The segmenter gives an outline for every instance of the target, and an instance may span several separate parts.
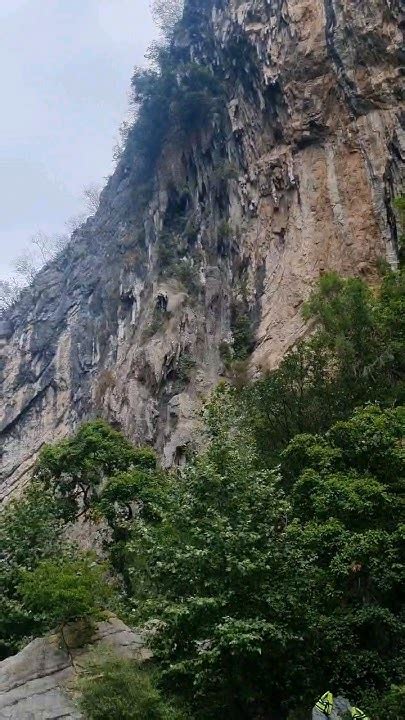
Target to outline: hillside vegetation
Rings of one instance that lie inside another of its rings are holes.
[[[155,658],[150,670],[141,670],[133,664],[109,661],[102,671],[82,681],[82,706],[88,718],[115,718],[112,708],[119,708],[120,718],[293,718],[306,717],[316,698],[328,688],[349,694],[373,719],[400,719],[404,668],[403,562],[404,532],[403,493],[404,471],[404,273],[386,272],[379,288],[370,289],[361,279],[343,279],[333,274],[323,276],[305,308],[305,318],[314,324],[314,334],[287,355],[277,370],[248,385],[222,383],[204,406],[205,449],[190,451],[186,466],[169,472],[161,470],[151,448],[136,448],[101,419],[83,425],[73,437],[42,449],[32,483],[22,498],[9,505],[0,520],[1,566],[0,639],[3,658],[17,651],[28,639],[76,618],[84,618],[91,633],[92,620],[108,607],[132,624],[152,626],[151,642]],[[99,524],[104,560],[82,552],[65,540],[67,527],[81,516]],[[134,686],[139,688],[139,706],[134,702]]]

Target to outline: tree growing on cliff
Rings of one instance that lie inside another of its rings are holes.
[[[180,20],[182,16],[184,4],[184,0],[152,0],[151,4],[153,20],[165,38],[170,39],[176,25]]]
[[[239,401],[245,408],[248,420],[254,431],[259,452],[265,463],[277,463],[279,453],[296,433],[326,431],[335,420],[346,417],[357,406],[368,401],[378,401],[388,405],[404,400],[405,357],[403,351],[405,335],[405,272],[389,272],[383,277],[380,287],[372,291],[365,282],[357,278],[343,279],[334,273],[324,274],[304,309],[305,318],[314,325],[315,333],[309,340],[300,343],[285,356],[278,369],[246,387],[239,396]]]
[[[137,119],[128,133],[127,148],[135,155],[138,179],[144,182],[151,179],[165,142],[169,136],[176,138],[177,143],[185,144],[212,121],[220,112],[223,106],[224,96],[223,86],[212,70],[193,63],[181,62],[170,54],[165,47],[158,46],[153,53],[154,63],[150,68],[136,68],[131,81],[131,105]]]
[[[52,492],[57,502],[61,516],[65,522],[75,520],[81,514],[86,515],[101,493],[102,485],[116,473],[134,468],[148,470],[156,468],[156,456],[150,448],[135,448],[123,435],[101,420],[96,420],[82,425],[74,436],[53,445],[46,446],[40,453],[34,473],[34,478]]]

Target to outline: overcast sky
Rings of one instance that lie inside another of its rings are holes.
[[[65,219],[79,213],[82,207],[81,191],[85,184],[102,182],[112,169],[112,150],[117,138],[118,130],[128,108],[128,90],[133,67],[141,63],[147,46],[155,32],[149,10],[149,0],[0,0],[0,63],[1,85],[0,140],[0,278],[9,275],[12,260],[38,230],[51,233],[63,231]]]

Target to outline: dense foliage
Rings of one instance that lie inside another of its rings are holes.
[[[180,720],[183,716],[169,703],[165,701],[156,686],[153,676],[142,668],[134,661],[108,657],[104,658],[95,658],[87,664],[86,673],[78,685],[81,692],[80,708],[88,720]]]
[[[136,157],[138,179],[145,181],[149,179],[161,154],[164,143],[169,136],[174,137],[176,142],[184,145],[188,139],[206,127],[220,112],[224,97],[224,91],[221,83],[210,69],[184,59],[173,51],[164,46],[154,48],[152,65],[149,69],[137,68],[132,76],[132,103],[136,109],[137,117],[135,123],[128,133],[127,152]]]
[[[98,617],[102,609],[106,607],[110,593],[109,588],[105,580],[105,569],[97,563],[95,557],[84,555],[73,558],[58,558],[43,560],[32,570],[26,570],[21,573],[21,579],[19,588],[24,606],[37,615],[44,618],[44,622],[51,626],[62,627],[67,623],[80,619],[91,620]]]
[[[169,688],[184,692],[200,717],[255,718],[272,710],[293,709],[300,700],[310,706],[313,698],[329,685],[359,697],[368,687],[381,692],[392,682],[399,682],[405,667],[401,585],[403,580],[400,473],[404,457],[400,442],[405,430],[405,410],[383,411],[373,405],[355,413],[348,421],[335,424],[325,436],[297,436],[285,449],[279,471],[259,470],[253,446],[228,423],[233,410],[222,388],[210,406],[207,419],[211,435],[209,450],[183,471],[179,482],[171,490],[160,525],[139,524],[134,531],[133,591],[143,617],[159,617],[163,624],[154,644]]]
[[[26,637],[43,632],[48,627],[42,616],[31,613],[23,603],[19,588],[22,569],[34,570],[40,561],[58,553],[61,545],[60,536],[61,524],[57,516],[55,504],[51,495],[37,484],[32,484],[26,491],[22,498],[11,502],[0,515],[0,659],[17,651]]]
[[[83,708],[89,718],[175,718],[177,711],[161,697],[180,697],[191,717],[209,720],[219,718],[299,718],[327,688],[344,691],[375,720],[398,720],[403,694],[402,678],[405,669],[403,597],[404,577],[404,516],[403,507],[405,411],[403,401],[404,355],[404,276],[390,271],[372,291],[361,280],[344,280],[333,274],[324,276],[304,309],[306,317],[315,326],[313,335],[287,355],[277,370],[243,388],[221,385],[205,407],[206,449],[176,472],[162,472],[151,449],[134,447],[118,432],[100,420],[83,425],[73,437],[42,450],[35,473],[36,482],[20,501],[11,504],[1,518],[1,580],[6,590],[0,605],[0,629],[4,655],[14,651],[23,639],[78,617],[94,617],[108,600],[103,578],[104,569],[62,542],[62,525],[83,515],[99,523],[105,536],[104,551],[121,594],[121,607],[134,622],[151,622],[158,684],[132,664],[113,660],[83,684]]]
[[[156,460],[153,452],[147,448],[135,448],[117,431],[100,419],[81,426],[75,436],[51,446],[47,446],[41,451],[34,475],[35,479],[52,492],[62,518],[66,521],[77,519],[79,515],[88,513],[95,499],[99,496],[103,482],[116,473],[134,466],[146,470],[156,467]]]
[[[105,568],[97,562],[97,558],[84,554],[64,539],[58,503],[45,487],[36,482],[31,485],[19,499],[11,502],[0,516],[0,659],[16,651],[31,638],[56,627],[61,628],[69,621],[83,618],[90,621],[98,616],[101,610],[108,606],[112,591],[105,577]]]
[[[317,326],[317,331],[311,339],[301,343],[287,354],[277,370],[247,388],[242,394],[239,401],[246,406],[247,414],[254,430],[259,452],[266,464],[277,462],[280,450],[297,434],[327,430],[334,421],[345,418],[356,407],[366,402],[377,401],[388,405],[404,401],[405,355],[403,349],[405,333],[405,272],[390,273],[384,276],[381,287],[370,289],[365,282],[357,278],[343,279],[333,273],[324,275],[320,280],[318,288],[304,308],[305,317]]]

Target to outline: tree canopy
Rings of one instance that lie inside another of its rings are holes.
[[[150,625],[156,673],[151,680],[131,665],[110,665],[83,689],[88,718],[107,718],[117,707],[124,717],[180,718],[171,698],[178,698],[188,717],[204,720],[225,719],[298,718],[326,689],[345,692],[375,720],[398,720],[403,695],[404,653],[404,443],[405,409],[403,401],[404,272],[387,273],[378,288],[369,289],[363,281],[325,274],[303,311],[313,326],[313,334],[289,353],[274,372],[241,388],[223,382],[204,406],[205,449],[190,456],[185,466],[168,472],[160,469],[152,449],[134,447],[122,434],[99,419],[82,425],[72,437],[44,448],[36,465],[34,484],[0,516],[0,578],[5,591],[0,604],[0,638],[3,656],[15,651],[25,639],[75,618],[94,618],[110,600],[104,581],[106,567],[119,592],[119,607],[127,621]],[[103,538],[104,565],[66,543],[66,525],[81,516],[99,523]],[[133,688],[139,688],[139,703],[133,706]]]
[[[401,562],[403,531],[401,524],[402,499],[398,473],[403,463],[402,441],[405,425],[404,408],[384,411],[374,405],[358,411],[347,421],[336,423],[325,436],[298,435],[284,450],[279,470],[259,470],[253,444],[229,427],[230,408],[225,389],[220,391],[210,405],[210,430],[213,438],[207,452],[183,471],[177,485],[172,485],[160,525],[138,524],[132,540],[134,597],[143,619],[160,618],[162,626],[155,640],[155,651],[161,662],[166,685],[185,694],[200,718],[254,718],[273,711],[295,710],[301,697],[309,706],[325,687],[341,688],[357,697],[371,687],[381,692],[400,679],[404,660],[404,624],[401,618],[403,569]]]

